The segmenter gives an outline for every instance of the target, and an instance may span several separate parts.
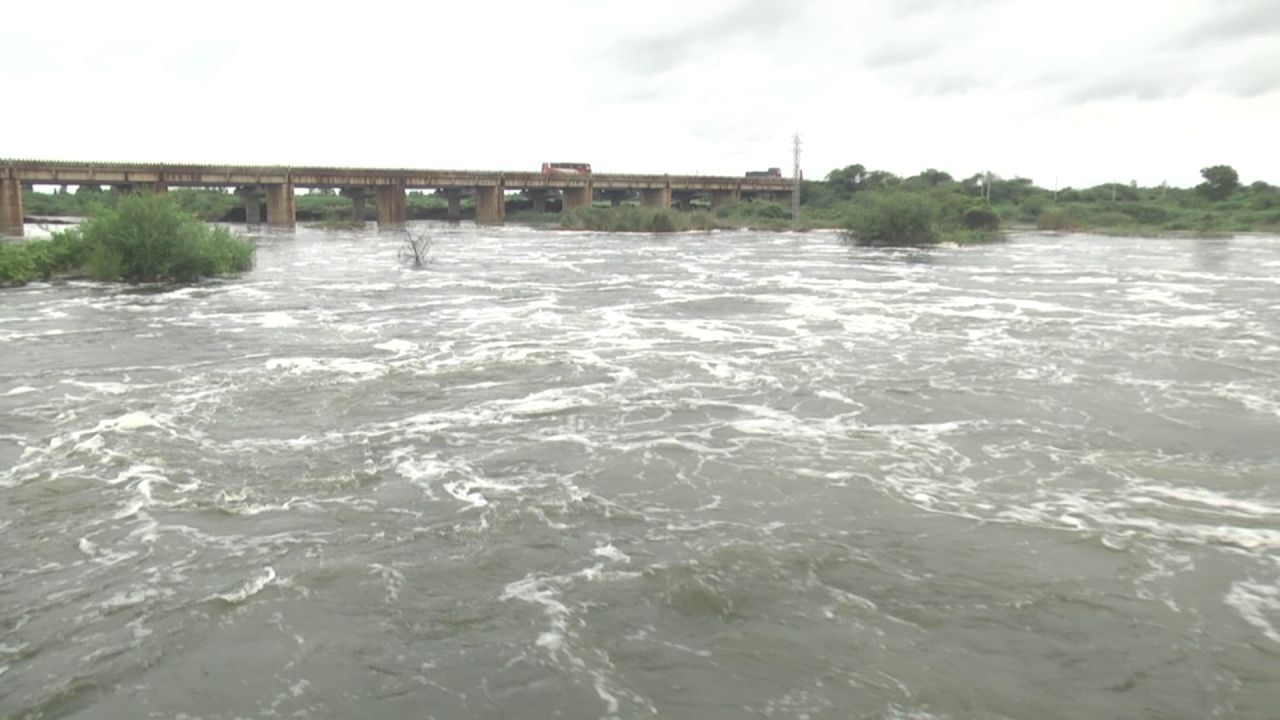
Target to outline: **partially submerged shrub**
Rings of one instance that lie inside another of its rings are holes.
[[[96,279],[146,282],[163,280],[189,282],[202,278],[245,271],[252,267],[254,248],[250,242],[233,236],[226,228],[209,226],[183,210],[171,199],[163,195],[138,194],[121,197],[115,207],[97,206],[82,226],[54,233],[50,240],[36,240],[0,246],[0,284],[21,284],[39,278],[47,279],[55,273],[83,273]]]
[[[937,243],[940,238],[937,223],[939,210],[927,196],[908,192],[871,192],[861,194],[860,201],[846,221],[846,237],[856,243],[870,245],[912,245]]]
[[[166,195],[136,194],[122,198],[116,207],[97,211],[83,225],[79,232],[89,247],[87,265],[90,275],[97,279],[142,282],[165,280],[188,282],[207,277],[246,271],[252,267],[253,247],[247,240],[233,237],[227,228],[210,226],[182,210]]]

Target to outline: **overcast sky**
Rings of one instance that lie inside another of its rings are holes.
[[[1031,178],[1043,187],[1083,187],[1112,181],[1193,186],[1205,165],[1232,164],[1244,180],[1280,184],[1280,0],[632,0],[385,2],[161,2],[8,2],[0,26],[0,157],[144,161],[536,170],[542,161],[586,161],[598,171],[731,174],[778,165],[790,174],[792,132],[801,134],[806,178],[855,163],[908,176],[931,166],[963,178],[981,171]]]

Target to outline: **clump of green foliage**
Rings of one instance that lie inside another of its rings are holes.
[[[778,230],[792,227],[792,215],[790,207],[776,202],[760,200],[751,200],[722,205],[714,209],[713,213],[718,220],[731,227],[747,227],[755,229]]]
[[[868,192],[846,218],[846,239],[858,244],[879,246],[932,244],[938,242],[941,236],[938,226],[939,210],[937,204],[925,195],[911,192],[890,192]]]
[[[82,226],[55,233],[50,239],[0,246],[0,283],[19,284],[60,273],[80,274],[99,280],[133,282],[190,282],[203,278],[242,272],[252,267],[254,248],[250,242],[233,236],[226,228],[210,226],[179,208],[176,202],[165,195],[137,194],[120,197],[114,207],[96,206]]]
[[[965,229],[979,231],[994,231],[999,229],[1000,223],[1000,215],[992,208],[984,203],[970,207],[964,211],[961,222]]]

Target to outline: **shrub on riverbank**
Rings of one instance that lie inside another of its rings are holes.
[[[174,200],[164,195],[138,194],[121,197],[115,207],[98,206],[82,226],[55,233],[50,240],[37,240],[0,246],[0,283],[19,284],[60,273],[82,274],[98,280],[134,282],[174,281],[189,282],[202,278],[241,272],[252,268],[254,248],[250,242],[233,236],[226,228],[207,225],[179,208]]]

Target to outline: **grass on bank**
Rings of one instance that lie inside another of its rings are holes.
[[[246,271],[253,266],[254,247],[249,241],[233,236],[227,228],[211,226],[179,207],[176,201],[163,194],[122,195],[113,205],[97,205],[81,226],[53,233],[50,239],[0,245],[0,284],[16,285],[61,274],[132,283],[166,281],[183,283]]]

